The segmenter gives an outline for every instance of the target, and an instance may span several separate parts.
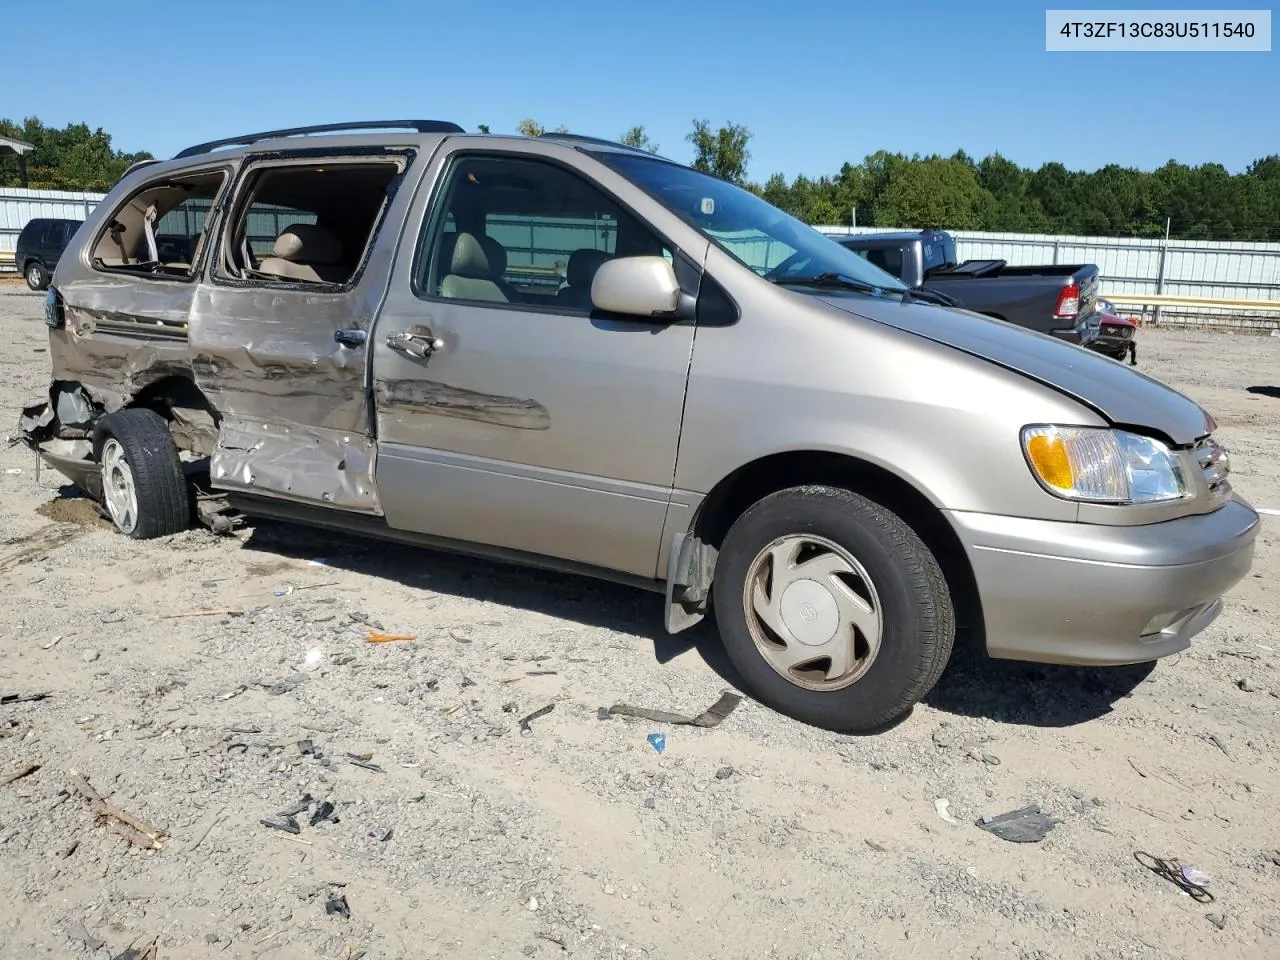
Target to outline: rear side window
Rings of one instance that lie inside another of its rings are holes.
[[[311,162],[264,166],[250,173],[224,235],[216,276],[235,281],[316,285],[320,289],[346,286],[357,278],[406,163],[398,160]]]
[[[152,278],[187,279],[194,275],[196,262],[205,246],[205,222],[216,199],[229,179],[225,169],[191,174],[154,181],[136,192],[113,213],[93,244],[92,263],[97,270],[109,272],[125,272]]]

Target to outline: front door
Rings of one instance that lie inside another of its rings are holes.
[[[581,171],[531,151],[496,148],[461,152],[439,159],[438,189],[417,210],[420,231],[406,231],[398,269],[378,320],[373,346],[373,386],[378,442],[377,482],[385,517],[390,526],[443,538],[550,556],[649,578],[655,577],[661,534],[671,490],[694,333],[692,322],[662,324],[601,314],[591,306],[591,279],[601,263],[614,256],[660,254],[674,260],[682,253]],[[682,254],[700,266],[706,246]]]

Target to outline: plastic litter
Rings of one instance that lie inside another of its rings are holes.
[[[531,722],[548,714],[554,710],[555,704],[553,703],[545,706],[521,719],[519,722],[519,729],[523,735],[528,735],[532,733]]]
[[[1018,843],[1027,843],[1040,842],[1055,825],[1055,821],[1041,813],[1038,807],[1033,805],[993,817],[985,816],[976,823],[978,827],[1006,841]]]
[[[392,828],[388,827],[379,827],[370,831],[370,837],[380,842],[385,842],[391,839],[393,832]]]
[[[647,736],[647,741],[656,752],[660,754],[664,751],[666,744],[666,733],[652,733]]]
[[[950,803],[948,799],[943,798],[939,798],[934,800],[934,806],[938,816],[946,822],[953,825],[959,825],[959,822],[950,814],[949,809]]]
[[[1182,864],[1172,859],[1159,858],[1142,851],[1134,851],[1135,860],[1154,873],[1175,884],[1185,893],[1201,903],[1213,902],[1216,897],[1206,889],[1209,880],[1208,876],[1194,867]]]
[[[344,919],[349,919],[351,915],[349,906],[346,899],[345,895],[337,893],[331,891],[326,895],[325,908],[326,915],[331,915],[338,916]]]
[[[334,816],[335,808],[334,804],[329,801],[323,801],[316,808],[309,819],[309,825],[313,827],[324,821],[330,821],[336,824],[340,821]]]
[[[276,815],[276,816],[261,818],[260,823],[268,828],[278,830],[295,835],[300,834],[301,827],[293,816]]]

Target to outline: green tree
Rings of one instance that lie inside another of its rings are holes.
[[[547,132],[546,128],[529,117],[519,122],[516,129],[518,133],[524,136],[534,138],[544,136]],[[551,132],[560,133],[569,133],[568,128],[562,125],[557,127]]]
[[[713,131],[707,120],[694,120],[692,131],[685,137],[694,147],[695,154],[692,166],[700,171],[707,172],[730,182],[741,185],[745,183],[746,172],[750,154],[748,147],[751,135],[746,127],[738,124],[726,124]]]
[[[484,134],[491,134],[490,126],[487,124],[478,124],[477,129],[479,133]]]
[[[619,142],[638,149],[642,149],[651,154],[657,154],[659,150],[658,144],[654,143],[648,135],[643,125],[637,125],[627,130],[620,138]]]
[[[960,230],[978,229],[991,214],[994,204],[992,197],[979,183],[973,166],[955,158],[931,157],[910,162],[886,187],[877,217],[903,227],[918,228],[941,227]]]
[[[60,129],[45,126],[36,116],[25,118],[21,124],[5,119],[0,121],[0,134],[30,143],[35,147],[26,157],[28,185],[33,188],[105,191],[110,188],[135,161],[153,158],[149,152],[127,153],[113,149],[110,135],[100,128],[92,130],[84,123],[70,124]],[[17,158],[10,150],[0,153],[0,186],[18,186],[20,181]]]

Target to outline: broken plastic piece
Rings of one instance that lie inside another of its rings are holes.
[[[31,693],[27,694],[15,693],[0,694],[0,705],[7,705],[12,703],[35,702],[42,701],[51,695],[47,693]]]
[[[315,753],[313,740],[309,739],[305,739],[297,742],[296,746],[300,755],[305,756],[313,755]]]
[[[313,797],[307,792],[296,804],[286,810],[280,811],[278,815],[284,817],[292,817],[297,815],[306,811],[313,801]]]
[[[318,805],[316,809],[312,814],[309,820],[309,825],[313,827],[327,820],[337,823],[337,818],[333,816],[335,809],[334,803],[328,801],[324,801]]]
[[[392,634],[375,631],[369,631],[365,636],[364,643],[378,644],[402,642],[406,642],[415,640],[417,636],[404,634]]]
[[[1038,807],[1033,805],[994,817],[984,817],[975,824],[982,829],[1009,842],[1024,843],[1041,841],[1055,827],[1055,821],[1041,813]]]
[[[949,813],[949,800],[944,798],[939,798],[934,801],[935,810],[940,818],[953,825],[959,825],[959,822]]]
[[[521,733],[526,735],[532,733],[531,722],[548,714],[554,710],[555,704],[553,703],[545,706],[521,719],[519,722],[519,726]]]
[[[666,744],[666,733],[652,733],[647,736],[646,740],[656,752],[660,754],[664,751]]]
[[[350,919],[350,909],[346,899],[345,895],[329,892],[327,895],[325,903],[325,911],[327,915],[335,915],[346,919]]]
[[[380,842],[385,842],[392,838],[393,831],[391,827],[379,827],[370,831],[370,836],[374,839]]]
[[[358,755],[348,754],[347,759],[351,764],[374,772],[385,773],[383,768]]]
[[[649,720],[653,722],[695,726],[703,728],[714,728],[730,715],[742,700],[740,695],[726,691],[712,706],[702,713],[694,717],[669,712],[637,707],[625,704],[616,704],[609,708],[609,713]]]
[[[301,829],[295,818],[291,816],[278,815],[259,819],[261,824],[271,829],[274,829],[296,835],[300,833]]]

